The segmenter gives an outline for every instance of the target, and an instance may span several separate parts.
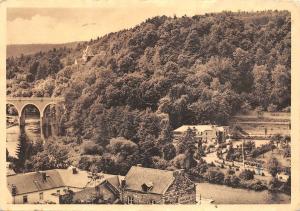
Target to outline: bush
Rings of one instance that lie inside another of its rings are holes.
[[[233,169],[228,169],[227,173],[228,175],[232,175],[236,173],[235,172]]]
[[[168,161],[163,159],[158,156],[155,156],[150,159],[152,159],[152,163],[153,163],[152,167],[156,169],[166,169],[168,166]]]
[[[253,190],[258,191],[260,191],[266,189],[266,186],[260,181],[255,181],[251,183],[250,184],[248,187]]]
[[[82,155],[78,163],[78,168],[81,169],[86,170],[90,170],[90,167],[94,164],[98,166],[101,162],[102,158],[101,156],[84,155]]]
[[[207,171],[208,167],[209,166],[205,163],[198,163],[197,166],[194,167],[189,170],[189,174],[192,176],[196,177],[200,177],[202,178],[204,173]]]
[[[187,157],[183,154],[180,154],[178,155],[174,158],[171,160],[170,164],[175,167],[179,169],[183,169],[184,167],[184,161],[186,158]]]
[[[223,184],[224,180],[224,176],[225,177],[223,173],[220,171],[210,169],[210,171],[209,169],[205,176],[207,180],[211,183],[219,184]]]
[[[250,180],[254,179],[254,172],[250,170],[246,169],[240,173],[239,176],[241,179],[246,180]]]
[[[231,178],[230,183],[231,181],[231,186],[234,187],[238,187],[240,184],[240,180],[236,175],[232,175]]]
[[[270,104],[267,108],[268,113],[269,112],[273,112],[277,111],[277,106],[273,104]]]
[[[278,187],[279,189],[282,183],[276,178],[271,178],[273,179],[269,182],[268,187],[269,190],[272,191],[278,190]]]
[[[240,185],[240,178],[239,178],[235,175],[226,175],[225,179],[224,180],[224,184],[232,187],[239,187]]]
[[[95,154],[102,155],[103,153],[103,148],[99,145],[97,144],[92,141],[85,141],[82,145],[82,153],[80,154],[93,155],[97,155]]]
[[[289,106],[284,108],[283,107],[282,112],[290,112],[291,111],[291,107]]]

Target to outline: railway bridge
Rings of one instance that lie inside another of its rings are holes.
[[[9,105],[13,105],[16,109],[18,113],[18,120],[20,128],[25,126],[25,109],[28,105],[32,105],[36,107],[38,110],[40,114],[40,122],[41,138],[44,139],[44,135],[43,126],[45,124],[46,120],[45,116],[46,109],[50,106],[54,105],[56,106],[59,104],[64,102],[64,98],[55,97],[57,98],[49,97],[7,97],[6,100],[6,104]]]

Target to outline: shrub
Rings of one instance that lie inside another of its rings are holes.
[[[197,166],[194,167],[189,170],[189,174],[196,177],[203,177],[203,174],[207,171],[208,167],[206,163],[198,163]]]
[[[289,106],[284,108],[283,107],[282,112],[290,112],[291,111],[291,107]]]
[[[225,179],[224,180],[224,184],[232,187],[239,187],[240,185],[240,178],[239,178],[235,175],[226,175]]]
[[[273,112],[277,111],[277,106],[273,104],[270,104],[267,108],[268,113],[269,112]]]
[[[168,166],[168,161],[163,159],[158,156],[155,156],[151,158],[152,160],[153,166],[151,167],[158,169],[166,169]]]
[[[253,190],[258,191],[260,191],[266,189],[266,186],[260,181],[257,180],[251,183],[250,184],[248,187]]]
[[[230,183],[231,181],[231,186],[234,187],[238,187],[240,184],[240,180],[236,175],[232,175],[231,178]]]
[[[78,163],[78,168],[85,170],[90,170],[90,167],[94,164],[98,166],[101,162],[102,158],[101,156],[83,155],[80,159]]]
[[[184,161],[186,158],[187,157],[183,154],[180,154],[178,155],[170,161],[170,164],[175,167],[179,169],[185,168],[184,167]]]
[[[103,153],[103,148],[99,145],[95,143],[92,141],[85,141],[82,145],[82,154],[91,155],[97,155],[95,154],[102,155]]]
[[[228,175],[232,175],[236,173],[235,172],[233,169],[228,169],[227,173]]]
[[[246,180],[250,180],[254,179],[254,172],[250,170],[246,169],[240,173],[239,176],[241,179]]]
[[[271,178],[273,179],[269,182],[268,187],[269,190],[274,191],[278,189],[281,185],[282,183],[276,178]]]
[[[210,183],[223,184],[224,180],[224,176],[225,178],[224,174],[220,171],[210,169],[206,174],[206,178]]]

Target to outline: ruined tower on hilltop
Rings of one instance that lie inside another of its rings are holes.
[[[88,62],[94,55],[90,47],[88,45],[85,50],[83,52],[82,58],[84,62]]]

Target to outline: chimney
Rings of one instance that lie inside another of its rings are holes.
[[[73,175],[74,174],[77,174],[78,173],[77,168],[73,167],[72,170]]]
[[[44,182],[48,179],[47,178],[46,172],[41,172],[42,178]]]
[[[121,182],[121,188],[125,188],[126,184],[126,180],[124,179],[122,179]]]

